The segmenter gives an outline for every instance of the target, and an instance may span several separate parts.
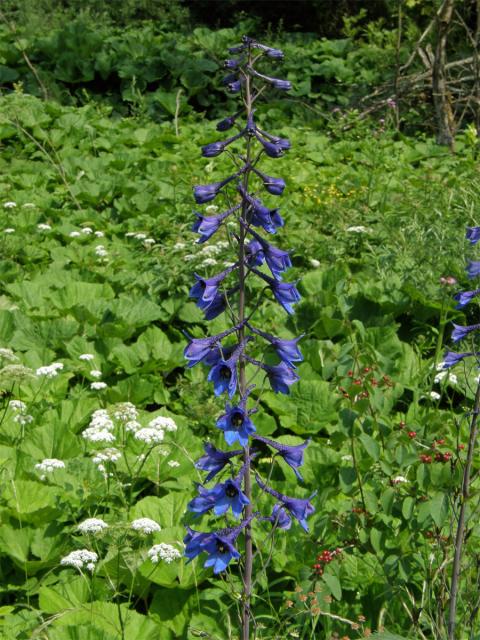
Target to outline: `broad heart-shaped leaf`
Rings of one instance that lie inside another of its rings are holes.
[[[149,496],[142,499],[136,503],[132,510],[132,519],[136,518],[147,517],[152,519],[159,523],[162,528],[180,527],[186,510],[186,506],[190,498],[186,493],[172,492],[161,498],[153,496]]]
[[[152,614],[160,620],[162,624],[175,633],[175,637],[182,637],[185,633],[194,605],[195,590],[186,590],[171,588],[173,589],[155,589],[155,593],[149,608],[149,614]]]
[[[69,576],[65,581],[59,583],[52,587],[42,586],[39,591],[39,605],[41,609],[47,613],[56,613],[63,610],[78,606],[88,601],[90,592],[89,586],[84,577],[78,576]],[[65,570],[64,574],[68,573]]]
[[[89,624],[86,624],[81,626],[72,626],[53,628],[49,628],[49,640],[119,640],[117,635],[98,628]]]
[[[341,600],[342,596],[342,592],[341,585],[339,579],[335,576],[327,572],[323,573],[323,579],[329,588],[331,593],[337,600]]]
[[[47,486],[41,482],[36,482],[28,480],[18,480],[13,483],[7,485],[4,496],[13,515],[20,520],[28,522],[42,523],[49,522],[59,514],[59,495],[58,488]]]
[[[137,327],[146,326],[154,321],[163,317],[164,313],[160,307],[147,298],[133,298],[126,295],[122,295],[110,303],[109,308],[122,324],[133,328]]]
[[[95,601],[81,605],[75,608],[64,610],[61,616],[56,617],[52,623],[53,627],[90,625],[113,635],[118,638],[122,636],[122,629],[119,619],[118,605],[106,602]],[[122,616],[125,638],[140,638],[144,640],[157,640],[161,635],[161,627],[148,618],[128,608],[128,605],[121,604],[119,609]]]
[[[115,294],[111,286],[105,283],[102,284],[98,283],[72,281],[50,295],[49,297],[55,307],[61,310],[68,310],[78,306],[83,306],[87,307],[91,301],[104,301],[113,299]]]
[[[334,422],[337,417],[337,413],[335,409],[335,400],[328,382],[320,380],[301,380],[292,386],[291,397],[269,393],[262,397],[270,408],[278,415],[282,425],[299,435],[317,433],[322,429],[325,429],[327,424]]]

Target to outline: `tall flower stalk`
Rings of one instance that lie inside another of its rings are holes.
[[[209,368],[208,379],[213,383],[215,396],[227,394],[230,399],[216,424],[228,446],[237,446],[234,450],[223,451],[207,441],[204,454],[195,465],[208,473],[205,483],[220,475],[230,477],[211,488],[198,484],[198,495],[189,502],[188,509],[198,516],[207,514],[235,519],[215,531],[201,532],[189,527],[185,540],[185,554],[190,560],[202,553],[208,554],[204,565],[217,573],[224,571],[231,562],[238,560],[243,585],[240,621],[243,640],[250,638],[252,582],[255,543],[254,534],[267,524],[274,529],[289,529],[294,518],[308,532],[307,518],[315,510],[309,500],[283,495],[269,484],[270,473],[264,478],[256,459],[261,448],[271,450],[273,458],[280,457],[290,466],[297,479],[302,479],[299,471],[307,442],[294,446],[285,445],[258,435],[252,416],[256,413],[261,393],[249,380],[267,381],[274,392],[288,394],[290,385],[298,380],[295,363],[303,360],[296,339],[287,339],[271,335],[254,324],[261,302],[268,300],[278,303],[289,315],[300,298],[295,282],[283,282],[283,273],[291,267],[290,253],[270,244],[261,232],[272,235],[285,224],[277,209],[263,203],[263,192],[277,197],[282,195],[286,184],[282,178],[272,177],[260,170],[259,164],[263,157],[280,158],[290,147],[289,141],[260,129],[256,119],[257,102],[270,89],[288,91],[291,87],[290,82],[264,74],[262,67],[265,60],[282,60],[283,52],[244,36],[241,44],[228,50],[236,58],[226,59],[225,66],[230,72],[223,82],[230,93],[239,95],[243,107],[217,124],[217,131],[227,131],[237,126],[238,132],[225,140],[202,146],[202,156],[209,158],[227,152],[236,167],[234,173],[219,182],[194,187],[194,198],[200,206],[222,197],[226,210],[213,216],[197,212],[193,230],[200,234],[199,243],[206,242],[223,228],[236,248],[235,261],[219,274],[209,277],[195,275],[196,281],[190,292],[208,321],[225,312],[233,326],[219,334],[202,338],[192,338],[184,351],[191,367],[201,362]],[[244,540],[243,555],[238,549],[240,535]],[[265,347],[276,355],[266,360]]]
[[[460,505],[456,520],[455,544],[450,587],[450,594],[448,624],[448,640],[455,640],[457,636],[456,631],[457,605],[460,582],[463,546],[465,542],[467,530],[467,519],[471,492],[470,488],[472,477],[472,465],[478,434],[478,417],[480,410],[480,377],[477,382],[473,408],[470,414],[468,446],[466,460],[463,470],[462,483],[460,493]],[[480,324],[465,326],[454,324],[451,338],[454,343],[465,341],[469,341],[472,350],[461,352],[447,351],[444,357],[444,368],[448,368],[473,357],[479,362],[480,353],[476,352],[474,342],[475,334],[480,328]],[[480,289],[474,289],[456,294],[457,308],[461,309],[480,296]],[[472,245],[477,244],[480,239],[480,227],[467,227],[466,238]],[[467,276],[471,279],[480,276],[480,262],[470,261],[467,266]]]

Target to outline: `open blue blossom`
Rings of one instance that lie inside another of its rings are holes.
[[[317,493],[312,494],[308,499],[300,499],[289,497],[278,492],[262,482],[260,478],[256,474],[256,479],[257,483],[264,492],[268,493],[277,499],[281,506],[285,507],[292,516],[298,521],[305,531],[309,531],[306,519],[316,511],[310,501]]]
[[[269,233],[274,234],[278,228],[284,225],[284,221],[279,214],[277,209],[270,209],[264,205],[259,199],[253,197],[244,190],[242,185],[238,185],[238,189],[241,194],[243,199],[250,205],[249,210],[250,220],[250,224],[262,228]]]
[[[238,345],[228,359],[220,359],[216,365],[211,369],[208,375],[208,380],[214,383],[214,393],[218,396],[227,391],[230,398],[234,396],[237,386],[237,365],[239,357],[243,353],[246,344],[251,338],[246,338],[243,342]]]
[[[467,227],[466,234],[466,239],[470,241],[471,244],[476,244],[480,239],[480,229],[479,225],[474,227]]]
[[[216,475],[228,464],[233,457],[243,454],[243,449],[225,452],[216,448],[215,446],[207,442],[204,445],[205,454],[196,462],[195,467],[204,471],[210,471],[206,477],[205,482],[209,482]]]
[[[247,411],[241,404],[238,406],[230,406],[227,402],[226,411],[217,421],[216,426],[223,431],[226,443],[230,446],[238,441],[242,447],[248,446],[249,437],[257,430],[250,419]]]
[[[230,533],[223,534],[215,533],[203,546],[202,550],[208,553],[209,555],[204,565],[206,567],[213,567],[214,574],[217,574],[225,570],[231,561],[240,558],[240,554],[234,545],[235,539]]]
[[[285,508],[277,503],[273,506],[272,514],[269,518],[273,525],[281,529],[287,530],[291,528],[291,518],[287,512]]]
[[[480,289],[475,290],[467,291],[457,293],[453,298],[459,302],[456,306],[457,309],[460,309],[464,307],[475,297],[480,294]]]
[[[443,365],[442,369],[446,369],[455,365],[462,361],[466,357],[468,357],[475,354],[471,352],[458,353],[447,350],[444,356]]]
[[[234,517],[239,518],[245,506],[249,504],[249,500],[242,491],[239,480],[233,479],[227,479],[225,483],[220,483],[211,489],[206,489],[201,485],[197,485],[199,495],[188,503],[188,509],[193,512],[199,514],[205,513],[213,509],[215,515],[222,515],[231,508]]]
[[[453,323],[454,329],[451,336],[453,342],[457,342],[467,337],[470,332],[480,329],[480,324],[476,324],[467,326],[463,326]]]
[[[246,263],[250,266],[261,266],[264,261],[264,255],[263,251],[262,246],[257,240],[252,240],[245,245]]]
[[[277,451],[278,453],[293,470],[295,474],[300,481],[304,481],[298,470],[299,467],[303,465],[304,452],[310,441],[310,439],[308,439],[303,443],[299,445],[286,445],[264,437],[259,435],[253,435],[254,439],[261,441]]]
[[[187,506],[188,510],[199,515],[206,513],[215,507],[215,497],[212,493],[212,490],[207,489],[200,484],[197,483],[197,490],[199,495],[190,501]]]
[[[202,244],[215,234],[221,226],[224,220],[230,216],[235,211],[241,208],[241,203],[220,214],[213,216],[205,216],[195,211],[197,218],[192,227],[192,230],[200,234],[201,236],[197,242]]]
[[[470,261],[468,264],[466,269],[468,278],[471,279],[480,276],[480,261]]]

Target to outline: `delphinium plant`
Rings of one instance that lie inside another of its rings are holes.
[[[239,95],[243,107],[217,124],[217,130],[223,132],[236,127],[237,132],[229,138],[202,146],[202,156],[212,158],[226,152],[235,165],[233,173],[220,181],[194,187],[194,198],[198,205],[210,204],[216,198],[224,200],[223,210],[215,215],[196,214],[193,230],[200,234],[199,243],[204,243],[222,228],[226,230],[234,255],[233,261],[221,272],[209,277],[195,274],[195,283],[189,293],[209,321],[225,313],[230,327],[220,333],[204,338],[192,338],[184,351],[191,367],[201,362],[209,368],[208,380],[212,382],[215,396],[227,395],[229,400],[215,425],[230,449],[218,448],[210,442],[205,442],[205,453],[196,464],[198,469],[208,472],[204,483],[197,486],[198,494],[187,506],[197,516],[205,514],[217,516],[202,531],[187,527],[185,554],[190,560],[203,553],[207,554],[205,567],[212,567],[215,574],[225,571],[232,561],[238,561],[242,582],[242,605],[240,624],[244,640],[250,637],[253,562],[256,551],[255,534],[268,526],[277,529],[289,529],[294,519],[308,532],[307,518],[315,511],[310,498],[291,497],[278,492],[270,481],[271,472],[262,476],[258,460],[259,453],[267,447],[273,458],[280,455],[301,481],[300,470],[308,441],[296,446],[286,445],[258,434],[254,418],[264,384],[268,383],[275,393],[289,394],[289,386],[298,380],[295,363],[302,360],[297,338],[285,339],[266,332],[257,324],[258,310],[262,303],[273,300],[289,314],[294,313],[293,306],[300,298],[295,282],[285,282],[282,274],[292,266],[289,252],[272,245],[265,234],[273,235],[285,224],[277,207],[271,208],[262,202],[264,193],[277,197],[282,195],[286,185],[282,178],[268,176],[259,167],[262,157],[281,158],[290,146],[289,141],[265,131],[258,125],[256,107],[268,88],[284,91],[291,89],[290,82],[269,76],[257,69],[265,62],[282,60],[283,52],[245,36],[242,43],[228,50],[235,57],[224,62],[230,74],[222,81],[230,93]],[[215,477],[216,485],[207,486]]]
[[[467,451],[464,463],[459,498],[455,505],[456,509],[455,518],[456,526],[454,551],[450,587],[450,597],[447,634],[449,640],[454,640],[458,637],[457,630],[457,607],[459,594],[462,563],[462,554],[467,537],[472,533],[473,529],[469,527],[469,521],[479,506],[474,507],[470,504],[472,476],[472,468],[478,431],[478,415],[480,411],[480,377],[476,377],[477,384],[472,411],[466,415],[469,422],[469,434]],[[460,352],[447,350],[444,359],[444,368],[449,368],[473,358],[478,368],[478,345],[476,337],[480,328],[480,323],[464,326],[454,324],[451,338],[454,343],[462,341],[469,344],[469,350]],[[457,309],[462,309],[480,295],[480,288],[475,288],[468,291],[463,291],[456,294]],[[467,278],[472,279],[480,277],[480,261],[470,260],[467,266]],[[467,227],[466,238],[473,246],[480,240],[480,227]],[[474,620],[478,612],[478,604],[473,605],[468,624],[473,635]],[[461,630],[466,631],[465,624]]]

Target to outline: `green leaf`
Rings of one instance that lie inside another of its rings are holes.
[[[434,497],[429,500],[429,511],[431,516],[435,523],[438,527],[442,527],[448,515],[449,511],[449,506],[448,499],[446,495],[442,493],[437,493]]]
[[[337,600],[341,600],[342,596],[342,592],[341,585],[339,579],[335,576],[329,573],[325,572],[322,577],[324,581],[327,585],[331,593]]]
[[[359,438],[363,446],[368,454],[373,460],[377,461],[380,456],[380,446],[372,437],[365,433],[362,433]]]

